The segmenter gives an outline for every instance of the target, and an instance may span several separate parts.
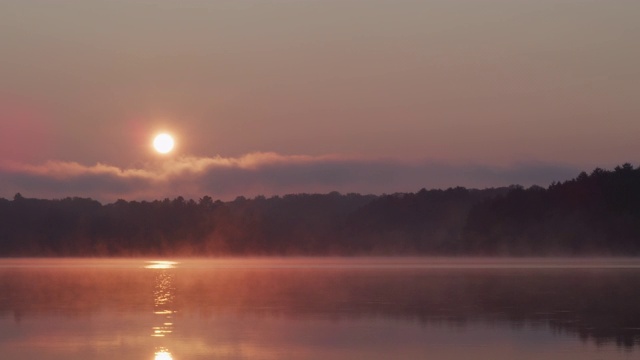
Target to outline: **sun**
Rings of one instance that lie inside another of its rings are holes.
[[[174,145],[174,140],[172,136],[166,133],[161,133],[154,138],[153,142],[153,146],[157,152],[164,154],[169,153],[173,149]]]

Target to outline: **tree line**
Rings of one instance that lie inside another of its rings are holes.
[[[295,194],[247,199],[241,196],[232,201],[225,202],[205,196],[197,200],[178,198],[150,201],[118,201],[104,205],[93,199],[76,197],[52,200],[27,198],[17,193],[12,200],[0,198],[0,256],[136,256],[159,255],[190,256],[263,255],[533,255],[636,255],[640,253],[640,168],[625,164],[612,170],[596,169],[589,174],[583,172],[573,179],[552,184],[546,188],[535,186],[526,189],[517,185],[479,190],[460,187],[383,195],[339,194]]]

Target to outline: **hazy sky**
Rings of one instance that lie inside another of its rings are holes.
[[[177,195],[222,197],[327,190],[371,192],[413,191],[426,187],[506,185],[513,182],[542,185],[576,175],[578,171],[630,162],[638,166],[640,150],[640,0],[421,0],[0,0],[0,197],[20,191],[26,196],[90,196],[107,200],[115,198],[151,198]],[[175,134],[178,146],[170,157],[160,157],[149,148],[152,136],[162,129]]]

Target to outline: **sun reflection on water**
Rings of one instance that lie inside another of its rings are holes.
[[[161,349],[157,351],[156,351],[155,355],[154,360],[173,360],[173,358],[170,352],[166,349]]]
[[[144,266],[145,268],[150,269],[171,269],[175,268],[178,263],[173,261],[147,261],[147,265]]]
[[[170,261],[149,261],[145,267],[147,269],[153,269],[157,272],[155,278],[155,283],[153,297],[154,305],[155,323],[152,327],[151,337],[163,339],[172,334],[174,329],[174,322],[173,317],[176,311],[174,306],[175,296],[175,278],[174,269],[178,263]],[[166,346],[166,340],[162,340],[156,347],[154,360],[173,360],[172,355]]]

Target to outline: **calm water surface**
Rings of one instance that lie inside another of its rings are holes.
[[[40,259],[0,260],[0,359],[137,359],[160,360],[208,359],[586,359],[640,359],[640,260],[630,259],[553,260],[388,258],[366,259],[299,259],[153,260]]]

